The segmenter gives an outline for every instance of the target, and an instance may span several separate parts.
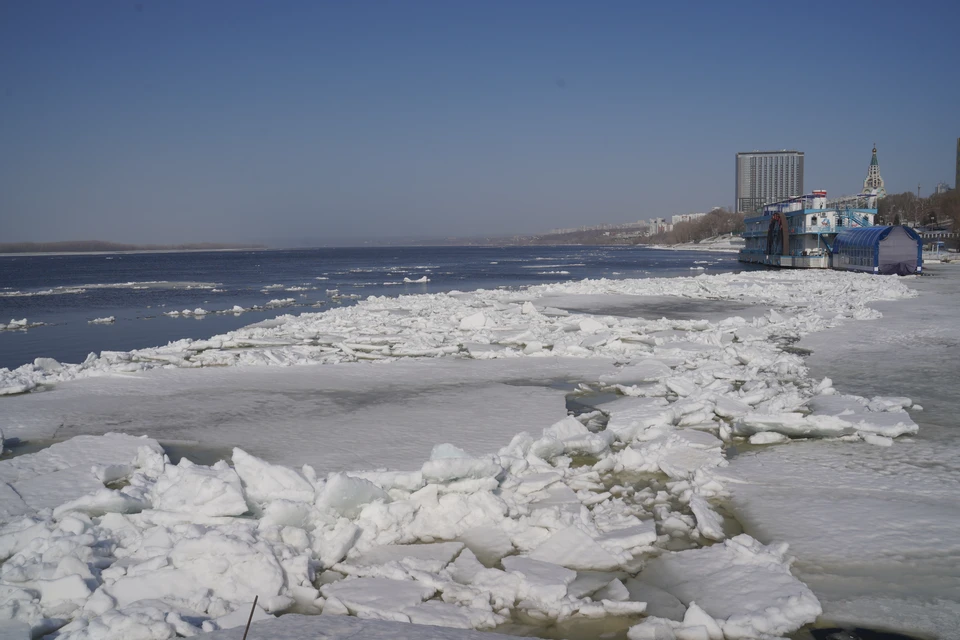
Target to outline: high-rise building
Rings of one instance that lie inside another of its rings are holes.
[[[803,175],[804,155],[802,151],[785,151],[741,152],[736,154],[736,207],[738,212],[753,212],[758,210],[765,204],[803,195]]]
[[[880,170],[877,155],[877,150],[875,144],[872,151],[872,157],[868,172],[863,184],[863,193],[871,193],[875,191],[878,198],[885,197],[886,194],[884,186],[884,182],[880,174]]]

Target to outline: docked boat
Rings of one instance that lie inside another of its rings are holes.
[[[913,230],[906,227],[875,227],[877,192],[870,192],[828,201],[826,191],[821,190],[764,206],[761,215],[746,218],[743,235],[745,243],[738,255],[739,261],[780,267],[854,270],[876,273],[920,273],[922,269],[922,240]]]

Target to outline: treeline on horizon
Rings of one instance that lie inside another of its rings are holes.
[[[83,241],[29,242],[0,243],[0,253],[41,253],[138,251],[212,250],[237,249],[264,249],[266,245],[218,243],[190,243],[170,245],[140,244],[128,244],[94,240]]]
[[[741,233],[744,228],[744,214],[731,212],[723,208],[716,208],[702,217],[690,222],[677,223],[671,231],[647,236],[641,235],[641,231],[624,227],[611,229],[589,229],[525,237],[516,237],[505,244],[530,245],[563,245],[567,244],[610,245],[667,244],[694,243],[718,236]]]
[[[674,225],[671,231],[669,231],[640,238],[637,244],[668,244],[697,243],[710,238],[725,235],[741,233],[744,229],[745,214],[733,212],[723,208],[716,208],[705,215],[690,222],[681,222]]]
[[[922,225],[939,225],[952,222],[955,228],[960,225],[960,190],[954,189],[945,193],[939,194],[933,194],[925,198],[918,198],[914,192],[907,192],[888,195],[878,202],[878,224],[900,225],[908,223]]]

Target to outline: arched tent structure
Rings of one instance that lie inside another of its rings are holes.
[[[907,275],[922,272],[922,239],[914,230],[904,226],[874,226],[876,227],[846,228],[837,235],[832,248],[832,269],[862,271],[871,273]]]

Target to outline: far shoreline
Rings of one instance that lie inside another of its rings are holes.
[[[462,245],[432,244],[404,244],[324,246],[306,247],[276,247],[262,246],[207,248],[132,249],[123,250],[24,252],[0,252],[0,258],[30,257],[99,256],[158,254],[245,252],[339,249],[358,249],[435,248],[523,248],[534,249],[540,247],[576,247],[619,248],[627,247],[671,251],[686,251],[733,254],[738,252],[738,247],[720,243],[682,243],[671,245],[642,243],[631,245],[617,244],[565,243],[563,244],[466,244]]]
[[[0,258],[21,257],[68,256],[126,255],[182,253],[221,252],[258,251],[276,250],[275,248],[265,247],[235,247],[233,248],[191,249],[147,249],[125,250],[78,251],[31,252],[0,253]]]

